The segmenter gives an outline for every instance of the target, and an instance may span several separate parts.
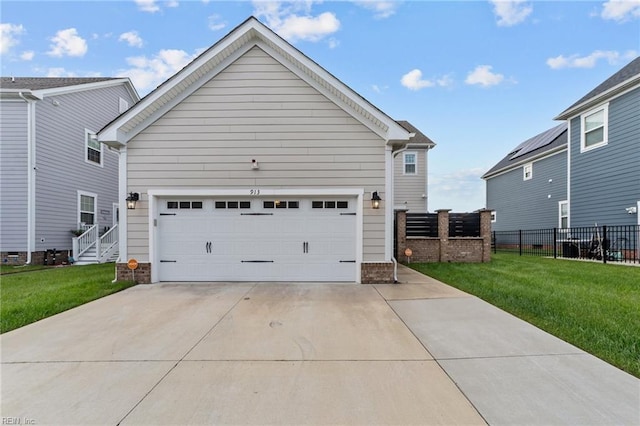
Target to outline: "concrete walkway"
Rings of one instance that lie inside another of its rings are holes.
[[[640,424],[640,381],[635,378],[471,296],[401,266],[398,285],[233,283],[140,285],[0,336],[2,366],[1,410],[3,422],[64,425],[117,424],[301,424],[331,425],[340,424],[510,424]]]

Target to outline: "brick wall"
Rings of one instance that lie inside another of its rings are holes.
[[[116,276],[118,281],[134,281],[139,284],[151,284],[151,263],[139,263],[137,269],[132,272],[128,267],[127,263],[116,263]]]
[[[48,252],[42,251],[36,252],[32,252],[31,260],[31,264],[36,265],[45,265],[45,257],[47,261],[47,265],[59,265],[68,263],[68,253],[67,249],[62,251],[56,251],[55,258],[55,264],[52,250]],[[27,261],[27,252],[1,252],[0,257],[2,264],[9,265],[24,265]]]
[[[397,260],[402,263],[407,263],[409,260],[405,254],[407,248],[412,251],[410,262],[468,262],[472,263],[487,262],[491,261],[491,210],[480,210],[480,237],[449,237],[449,210],[438,210],[438,237],[406,237],[406,211],[396,211],[396,228],[397,235],[396,240]]]
[[[394,264],[391,262],[363,262],[361,265],[361,284],[377,284],[394,283]]]

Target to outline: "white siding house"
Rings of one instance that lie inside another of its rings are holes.
[[[393,280],[393,207],[392,168],[393,152],[402,148],[412,134],[252,17],[98,133],[99,140],[121,151],[120,200],[127,217],[121,229],[121,258],[118,274],[125,277],[127,259],[138,261],[138,277],[141,282],[176,281],[312,281],[387,282]],[[124,209],[124,199],[131,193],[140,194],[134,210]],[[373,208],[374,192],[382,199],[379,208]]]

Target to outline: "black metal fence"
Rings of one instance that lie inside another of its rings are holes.
[[[625,225],[623,226],[597,226],[561,229],[557,228],[532,230],[502,231],[492,231],[492,247],[495,252],[516,252],[522,255],[545,256],[598,260],[605,263],[612,262],[640,263],[640,225]]]

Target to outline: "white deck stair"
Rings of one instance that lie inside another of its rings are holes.
[[[73,257],[76,265],[82,265],[111,262],[117,260],[119,254],[118,251],[118,225],[115,225],[107,231],[101,236],[98,234],[98,225],[92,225],[80,236],[73,238]]]

